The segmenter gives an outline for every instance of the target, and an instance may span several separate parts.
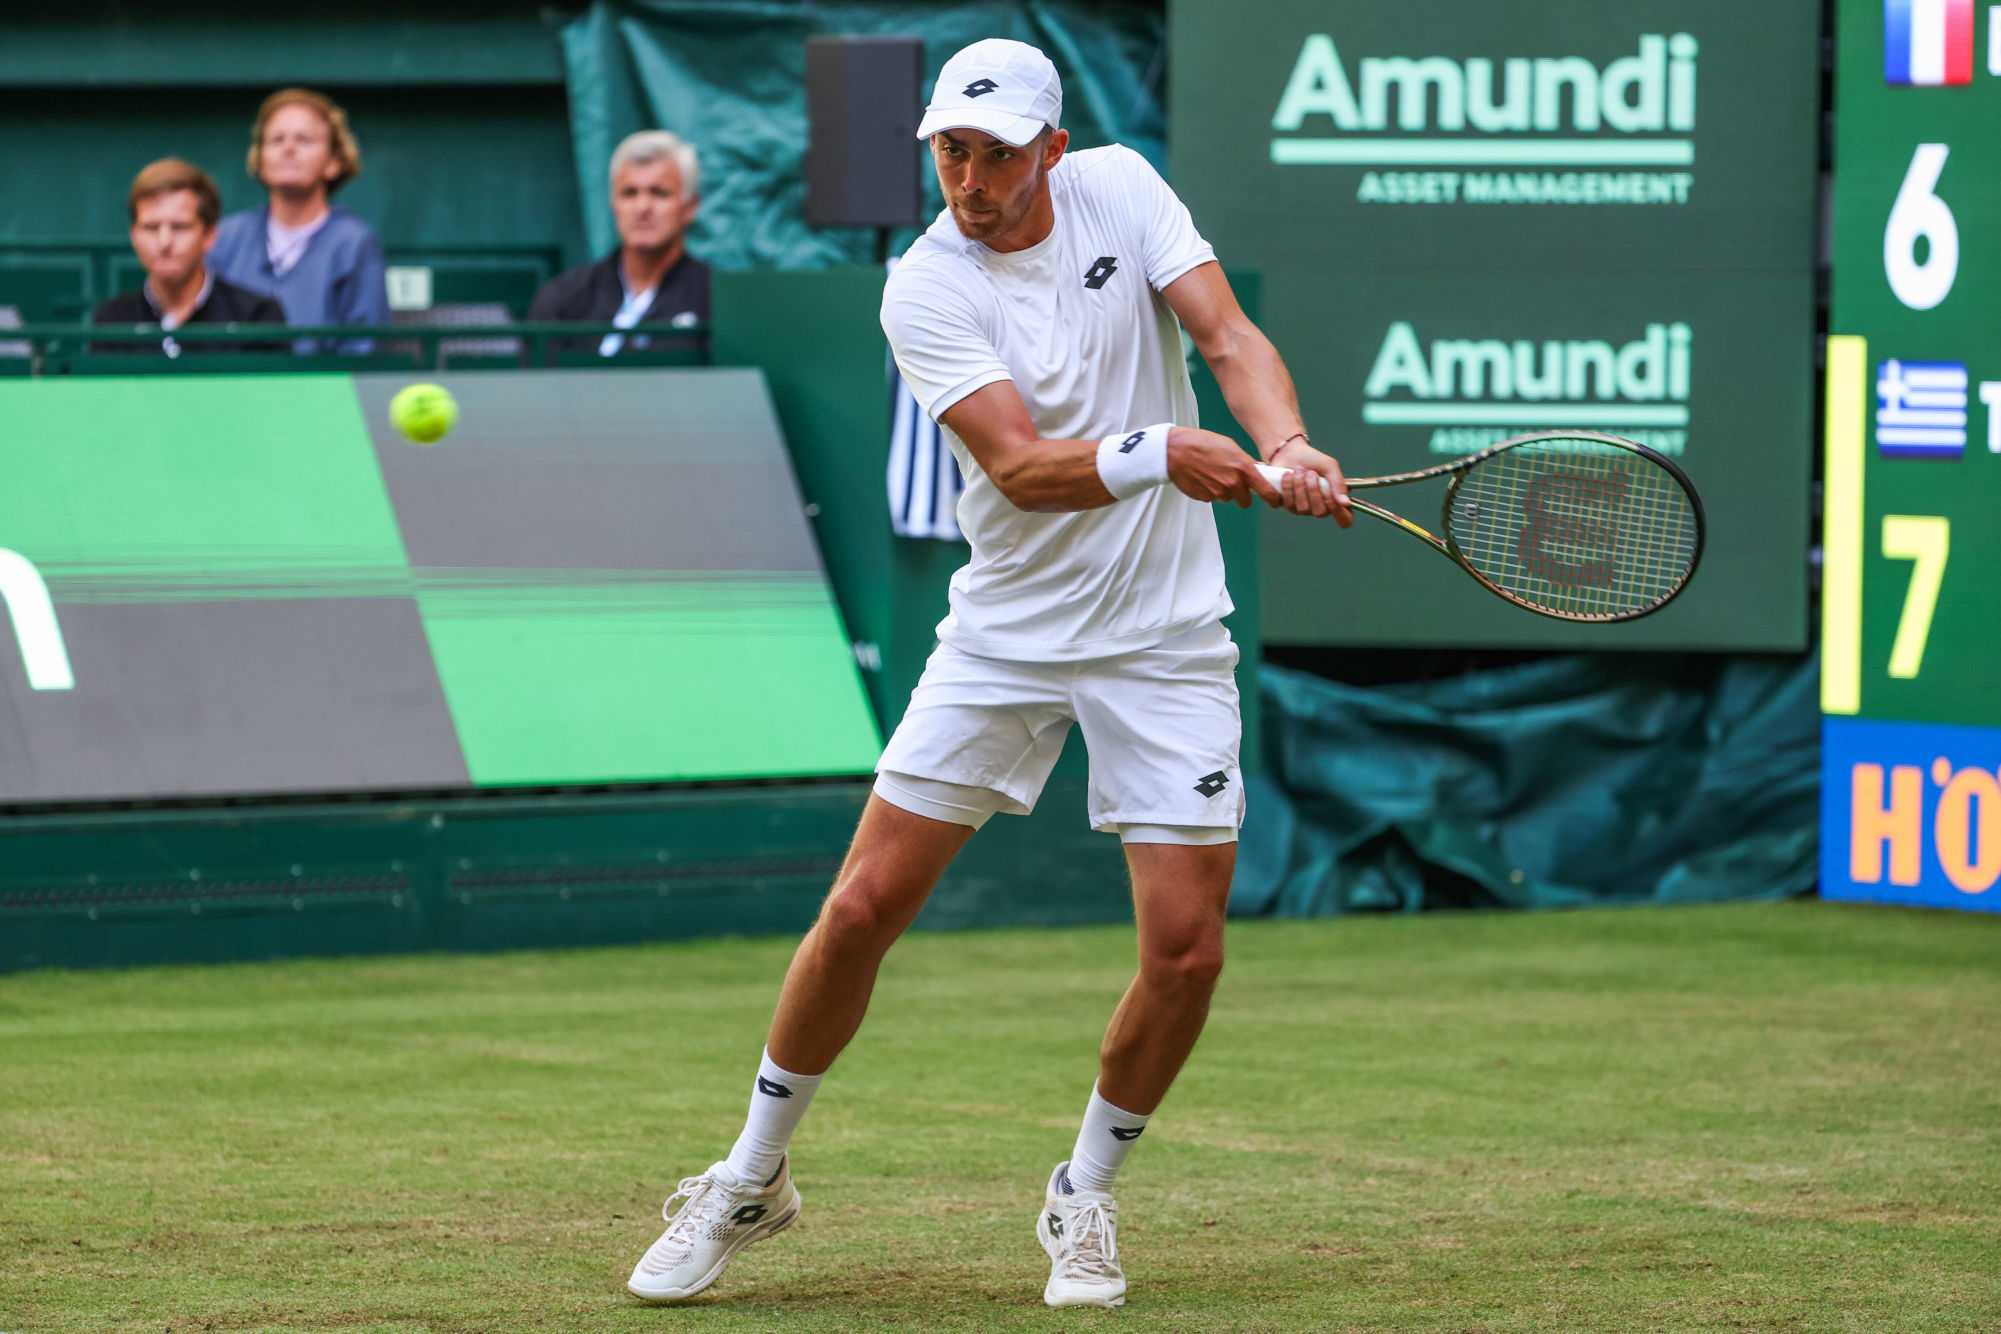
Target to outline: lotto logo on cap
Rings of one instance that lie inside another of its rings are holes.
[[[1969,85],[1972,81],[1974,36],[1974,0],[1885,0],[1885,77],[1887,84],[1901,86]]]
[[[924,140],[939,132],[961,128],[982,131],[1017,147],[1027,143],[1046,127],[1059,127],[1062,100],[1060,79],[1054,66],[1038,48],[1008,39],[985,39],[963,48],[944,64],[916,136]]]

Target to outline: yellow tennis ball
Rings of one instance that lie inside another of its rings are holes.
[[[389,417],[393,426],[410,440],[422,444],[429,444],[437,441],[449,433],[458,420],[459,410],[455,399],[449,391],[436,383],[421,383],[405,387],[392,398],[389,408]]]

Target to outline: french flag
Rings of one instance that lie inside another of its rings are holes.
[[[1974,43],[1974,0],[1885,0],[1885,79],[1889,85],[1918,86],[1964,85],[1972,82]]]

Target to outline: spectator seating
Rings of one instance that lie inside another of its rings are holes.
[[[97,247],[74,245],[16,245],[0,243],[0,289],[27,323],[77,323],[86,317],[95,304],[107,294],[97,276],[98,262]],[[126,244],[124,254],[131,256],[130,246]]]
[[[65,243],[0,240],[0,290],[7,302],[19,308],[25,324],[79,323],[101,299],[137,288],[145,274],[126,240],[113,242]],[[392,248],[386,258],[391,269],[426,269],[431,304],[498,303],[519,319],[525,315],[539,285],[563,267],[558,246],[499,247]]]
[[[452,302],[433,305],[425,309],[392,311],[392,322],[399,327],[439,328],[462,327],[490,327],[515,323],[508,306],[499,302]],[[518,365],[522,352],[522,340],[511,337],[469,337],[442,340],[438,346],[439,364],[443,366],[467,359],[499,359]]]
[[[0,361],[24,361],[32,355],[30,344],[23,340],[0,340]],[[0,305],[0,330],[19,329],[24,322],[19,308],[11,305]]]

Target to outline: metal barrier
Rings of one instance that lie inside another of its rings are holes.
[[[625,330],[609,324],[536,322],[471,326],[286,326],[262,324],[192,325],[165,332],[157,325],[33,324],[7,330],[0,344],[0,375],[26,375],[290,372],[326,370],[340,372],[694,366],[710,364],[709,331],[706,327],[639,326]],[[622,343],[615,355],[603,356],[599,349],[607,335],[618,335]],[[178,353],[163,355],[160,345],[171,342]]]

